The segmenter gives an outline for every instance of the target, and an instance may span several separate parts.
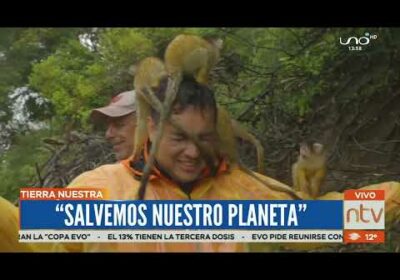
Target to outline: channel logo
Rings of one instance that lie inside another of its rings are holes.
[[[383,243],[384,241],[385,214],[384,191],[382,190],[347,190],[344,194],[344,239],[345,243]]]

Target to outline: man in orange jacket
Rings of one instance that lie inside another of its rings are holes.
[[[217,175],[212,176],[197,146],[187,136],[183,134],[167,121],[155,158],[155,162],[145,192],[144,199],[154,200],[217,199],[292,199],[288,194],[270,189],[235,166],[230,166],[223,158],[219,158]],[[181,84],[172,111],[171,118],[188,134],[195,136],[201,143],[210,147],[216,146],[218,139],[216,131],[217,109],[213,91],[190,80],[184,80]],[[130,158],[116,164],[102,166],[94,170],[82,174],[72,181],[69,187],[91,186],[108,188],[110,199],[137,200],[140,181],[144,167],[148,159],[149,147],[154,140],[157,129],[158,115],[154,111],[148,121],[148,130],[149,140],[145,146],[142,156],[137,159]],[[243,244],[220,243],[99,243],[88,243],[84,244],[64,244],[57,246],[59,250],[76,251],[241,251],[245,250]],[[288,187],[270,178],[257,174],[261,178],[272,185],[284,188]]]

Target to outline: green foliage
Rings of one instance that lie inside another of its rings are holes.
[[[48,136],[49,132],[45,130],[41,131],[38,131],[23,135],[21,134],[16,136],[15,143],[8,151],[0,156],[0,175],[1,179],[0,190],[0,196],[4,197],[12,201],[18,197],[19,189],[22,187],[29,187],[28,184],[36,178],[36,169],[35,164],[37,163],[39,166],[45,162],[50,155],[47,151],[39,148],[42,146],[41,139]]]
[[[76,38],[81,29],[71,28],[4,28],[0,30],[0,108],[5,113],[4,120],[9,121],[12,117],[13,113],[10,107],[11,103],[9,99],[9,94],[13,92],[16,88],[27,86],[29,76],[33,65],[45,58],[71,38]],[[36,111],[35,117],[41,119],[49,114],[46,108],[42,108],[43,115]]]
[[[104,105],[110,97],[122,91],[133,89],[133,78],[129,72],[129,68],[147,56],[163,56],[159,49],[165,49],[169,41],[179,33],[206,34],[210,35],[218,33],[216,29],[186,29],[178,28],[172,29],[158,28],[154,29],[122,28],[108,28],[97,31],[96,36],[95,49],[86,48],[77,38],[70,39],[44,60],[34,65],[29,80],[30,87],[50,100],[54,106],[56,115],[63,116],[63,119],[68,119],[76,122],[83,126],[87,125],[87,119],[92,108]]]
[[[141,59],[147,56],[154,54],[155,51],[153,42],[145,36],[135,30],[126,28],[117,28],[113,29],[106,29],[99,37],[99,51],[100,55],[107,63],[108,67],[112,68],[119,67],[127,67]]]
[[[196,34],[209,37],[220,37],[225,41],[222,53],[224,72],[215,86],[221,103],[228,104],[234,115],[242,115],[251,100],[257,99],[255,114],[260,114],[268,104],[273,104],[288,115],[304,117],[312,110],[312,103],[316,96],[328,94],[340,89],[346,78],[366,71],[363,65],[373,65],[382,74],[373,74],[371,79],[365,79],[365,85],[349,90],[348,96],[342,97],[345,103],[361,97],[367,97],[384,88],[395,80],[397,71],[389,68],[388,75],[384,75],[388,57],[396,58],[398,53],[389,51],[400,41],[399,29],[365,28],[328,29],[324,28],[99,28],[95,29],[85,28],[56,29],[50,28],[19,28],[0,30],[0,49],[5,51],[7,59],[0,59],[0,94],[0,102],[5,105],[2,109],[9,114],[7,100],[4,93],[28,80],[30,87],[48,99],[52,105],[43,110],[43,116],[36,114],[39,119],[54,114],[61,120],[71,119],[82,125],[86,125],[91,108],[104,105],[112,95],[124,90],[132,89],[132,77],[128,69],[143,58],[152,55],[162,57],[168,42],[179,33]],[[339,37],[360,36],[367,32],[379,34],[381,39],[363,52],[352,52],[338,43]],[[91,39],[89,49],[79,38]]]
[[[102,84],[103,80],[93,81],[97,78],[102,76],[105,71],[96,65],[92,65],[94,62],[94,55],[77,41],[71,41],[62,48],[42,62],[34,66],[30,79],[30,84],[33,89],[40,92],[54,104],[56,113],[57,114],[69,117],[75,120],[79,120],[81,116],[80,111],[87,106],[93,106],[90,101],[97,95],[99,88]]]

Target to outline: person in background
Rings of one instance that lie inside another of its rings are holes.
[[[113,146],[113,150],[118,161],[126,159],[132,155],[135,135],[136,121],[136,112],[135,91],[127,91],[119,94],[112,98],[111,102],[107,106],[99,108],[93,109],[91,116],[92,121],[97,123],[100,122],[106,123],[107,127],[105,135],[106,139]]]

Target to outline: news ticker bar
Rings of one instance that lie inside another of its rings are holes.
[[[49,189],[43,190],[27,189],[20,192],[20,242],[226,242],[292,242],[383,243],[385,238],[384,230],[385,220],[385,203],[383,190],[347,190],[344,194],[344,200],[322,200],[276,201],[254,200],[168,201],[141,201],[101,200],[107,197],[100,191],[76,189]]]
[[[57,230],[19,230],[19,242],[34,242],[38,243],[43,242],[114,242],[120,243],[139,242],[200,242],[242,242],[287,243],[343,243],[343,230],[287,230],[265,231],[260,230],[254,231],[209,230],[164,230],[160,231],[148,230],[133,231],[119,230],[93,230],[89,231],[85,230],[65,230],[61,231]]]

